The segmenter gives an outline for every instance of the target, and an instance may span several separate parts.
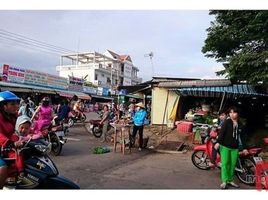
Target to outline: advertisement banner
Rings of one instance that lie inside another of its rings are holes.
[[[73,77],[69,76],[69,90],[78,91],[82,92],[83,90],[83,79],[77,77]]]
[[[14,67],[9,66],[8,73],[8,82],[23,83],[24,83],[25,75],[25,70],[23,69],[21,69]]]
[[[2,70],[0,69],[1,70],[0,75],[2,72],[2,81],[21,83],[32,85],[55,88],[60,89],[68,89],[68,79],[54,75],[49,74],[32,70],[28,69],[18,68],[20,67],[14,67],[7,65],[3,65]]]
[[[83,91],[86,93],[93,94],[97,94],[97,88],[90,87],[86,86],[83,86]]]
[[[109,88],[103,88],[102,95],[105,96],[109,96]]]
[[[103,90],[103,88],[102,87],[98,87],[97,94],[98,95],[102,96]]]

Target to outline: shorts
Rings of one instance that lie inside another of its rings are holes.
[[[0,157],[0,167],[6,166],[6,162]]]

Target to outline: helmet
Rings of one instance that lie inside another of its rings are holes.
[[[20,98],[18,97],[13,93],[9,91],[3,91],[5,92],[0,92],[0,102],[9,101],[20,101]]]
[[[42,100],[42,102],[49,102],[51,100],[47,97],[44,97]]]

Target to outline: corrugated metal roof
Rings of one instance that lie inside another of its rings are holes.
[[[169,88],[174,88],[191,87],[200,87],[217,86],[230,86],[231,84],[230,80],[224,79],[209,79],[205,80],[198,80],[180,81],[172,81],[160,82],[158,85],[158,87]]]
[[[176,91],[177,91],[179,95],[185,96],[189,96],[208,97],[221,97],[225,93],[227,98],[236,97],[255,96],[268,96],[268,94],[261,94],[256,92],[253,86],[249,85],[234,85],[230,86],[226,86],[210,87],[196,87],[186,88],[182,88],[170,89]]]

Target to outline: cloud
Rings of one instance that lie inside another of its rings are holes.
[[[98,51],[102,53],[108,48],[120,54],[129,54],[135,64],[140,70],[139,75],[145,80],[151,79],[152,67],[149,58],[143,56],[152,51],[154,52],[153,62],[155,74],[166,74],[167,76],[190,77],[194,77],[215,76],[215,66],[221,65],[212,60],[205,58],[201,51],[206,35],[206,29],[208,28],[213,17],[208,15],[208,11],[120,11],[112,11],[0,11],[0,25],[3,29],[23,35],[58,46],[70,49],[74,51]],[[55,67],[59,62],[59,55],[53,55],[39,51],[34,51],[30,48],[20,47],[16,44],[10,45],[6,48],[7,43],[6,41],[0,45],[1,56],[0,57],[1,62],[5,61],[34,68],[39,70],[45,67],[56,73]]]

